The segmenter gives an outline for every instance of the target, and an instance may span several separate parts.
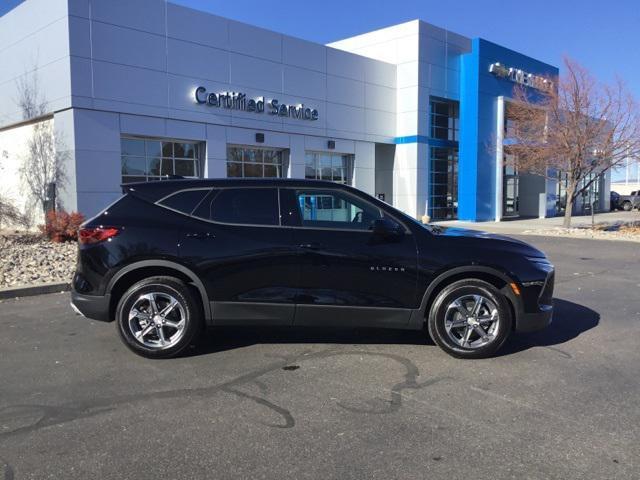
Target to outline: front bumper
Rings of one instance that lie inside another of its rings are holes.
[[[533,313],[525,313],[521,314],[516,323],[516,331],[526,333],[544,329],[552,323],[553,309],[552,305],[542,305],[539,312]]]
[[[87,295],[81,294],[75,291],[71,291],[71,304],[73,309],[85,317],[100,321],[109,322],[113,320],[109,315],[110,309],[110,295],[99,296]]]
[[[535,299],[529,298],[529,302],[525,301],[525,311],[521,312],[516,322],[516,331],[521,332],[531,332],[543,329],[551,324],[553,315],[553,292],[555,280],[555,272],[552,268],[548,273],[544,282]]]

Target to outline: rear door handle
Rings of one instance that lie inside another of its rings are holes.
[[[321,249],[321,244],[317,243],[304,243],[299,245],[299,248],[310,250],[317,250]]]
[[[208,233],[187,233],[186,236],[188,238],[207,239],[208,238],[214,238],[216,237],[212,234],[207,232]]]

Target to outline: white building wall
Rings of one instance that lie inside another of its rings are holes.
[[[430,96],[459,100],[460,55],[471,50],[470,39],[418,20],[408,22],[335,42],[329,46],[397,65],[396,78],[396,138],[397,142],[393,175],[393,205],[418,219],[428,211],[429,185],[429,148],[426,143],[430,135],[429,104]]]
[[[116,6],[108,8],[99,7],[74,17],[78,27],[72,39],[73,45],[91,45],[85,50],[75,49],[71,65],[74,88],[73,106],[241,127],[368,141],[391,141],[395,134],[395,100],[380,102],[373,109],[365,102],[367,90],[386,89],[395,90],[395,66],[333,49],[159,0],[146,0],[142,2],[116,2]],[[255,113],[215,108],[197,104],[193,98],[193,89],[201,84],[211,91],[241,91],[252,97],[276,98],[285,103],[301,103],[319,109],[319,119],[313,122]],[[99,0],[89,0],[92,6]]]
[[[30,84],[36,79],[40,91],[39,100],[46,100],[51,112],[69,105],[71,97],[69,31],[70,25],[66,0],[30,0],[10,11],[0,18],[0,102],[0,128],[19,122],[25,119],[16,100],[20,97],[19,88],[19,79],[27,75]]]
[[[74,123],[72,111],[68,110],[41,121],[23,124],[0,131],[0,194],[8,200],[23,214],[28,218],[30,225],[34,228],[38,225],[44,223],[44,217],[41,205],[37,204],[31,196],[22,172],[27,167],[26,163],[28,159],[28,144],[34,132],[35,125],[45,123],[50,126],[63,172],[63,181],[57,185],[57,203],[64,209],[70,211],[77,209],[77,191],[76,153],[74,139]]]
[[[28,124],[6,130],[0,131],[0,194],[23,214],[27,215],[33,227],[43,222],[42,210],[29,199],[27,187],[22,181],[20,173],[25,159],[28,142],[34,130],[34,124]],[[49,123],[53,120],[44,120]]]
[[[75,169],[75,205],[72,198],[69,199],[67,209],[80,211],[87,216],[92,216],[121,195],[119,186],[121,182],[120,137],[120,116],[116,113],[77,109],[56,113],[55,119],[64,119],[64,125],[73,124],[73,144],[69,147],[74,159]]]

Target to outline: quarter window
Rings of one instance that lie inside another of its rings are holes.
[[[159,203],[164,206],[183,213],[190,214],[198,205],[209,191],[209,190],[202,189],[200,190],[187,190],[176,193],[166,198]]]
[[[200,143],[190,142],[160,141],[162,140],[122,137],[121,142],[121,170],[123,183],[158,180],[169,175],[176,175],[187,177],[196,178],[200,176]]]
[[[334,228],[356,230],[369,230],[373,221],[382,217],[382,212],[377,208],[361,200],[341,192],[312,190],[306,191],[296,191],[296,195],[302,226],[322,228]]]
[[[269,188],[238,188],[236,189],[223,189],[216,195],[211,204],[210,211],[210,219],[217,222],[237,224],[270,225],[279,225],[279,219],[277,189]]]

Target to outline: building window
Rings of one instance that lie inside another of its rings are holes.
[[[432,98],[430,100],[430,128],[431,138],[441,140],[458,142],[459,122],[459,105],[457,101],[452,101],[441,99]]]
[[[307,151],[305,155],[305,178],[310,179],[327,180],[348,185],[351,185],[353,174],[354,155],[323,152],[313,152]]]
[[[285,151],[280,149],[259,148],[253,147],[233,146],[229,146],[227,150],[227,177],[240,177],[273,178],[286,177],[287,171],[286,158]]]
[[[430,164],[431,168],[430,175],[430,180],[431,188],[429,204],[432,218],[437,220],[456,219],[458,210],[458,151],[457,147],[446,148],[434,147],[430,148],[431,153]]]
[[[121,137],[121,170],[123,183],[159,180],[169,175],[177,175],[185,177],[197,178],[201,176],[200,163],[200,143],[179,141],[164,141],[160,140],[128,137]]]
[[[595,179],[583,193],[575,201],[573,207],[573,213],[578,214],[591,214],[591,207],[595,207],[594,212],[599,212],[601,208],[600,201],[600,197],[601,187],[604,182],[604,178],[603,174],[590,173],[575,187],[579,190],[595,178]],[[568,173],[564,172],[557,172],[558,181],[556,191],[557,198],[556,205],[556,214],[560,215],[565,213],[567,202]]]
[[[430,140],[442,141],[442,146],[430,146],[430,188],[429,207],[430,215],[434,220],[457,219],[458,203],[458,149],[457,145],[459,133],[459,102],[438,98],[430,97]]]

